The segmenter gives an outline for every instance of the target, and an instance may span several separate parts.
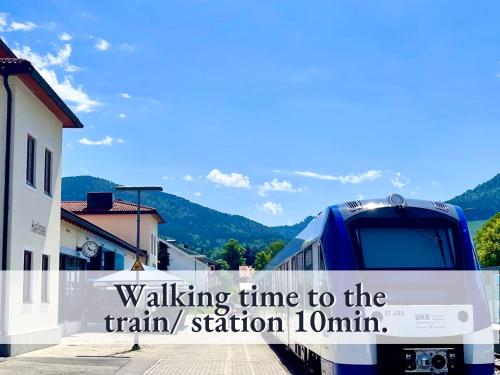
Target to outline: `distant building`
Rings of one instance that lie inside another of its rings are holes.
[[[215,262],[211,259],[203,255],[176,243],[176,240],[159,238],[159,249],[160,259],[164,253],[168,253],[168,266],[161,265],[161,260],[157,268],[163,270],[213,270],[215,267]]]
[[[81,122],[36,70],[29,61],[17,58],[11,50],[0,39],[0,69],[3,79],[0,90],[0,175],[2,179],[0,186],[0,218],[1,240],[0,256],[1,270],[49,271],[59,269],[62,129],[83,127]],[[35,349],[44,345],[25,344],[31,342],[57,341],[61,337],[57,319],[58,309],[58,272],[20,272],[15,275],[10,274],[0,287],[1,305],[0,328],[0,356],[9,356]]]
[[[241,278],[250,278],[254,274],[255,270],[252,266],[246,265],[240,265],[239,268],[239,274]]]
[[[205,288],[207,285],[207,271],[215,270],[215,262],[209,258],[205,256],[176,243],[176,240],[168,240],[160,238],[159,241],[159,263],[158,268],[162,270],[167,270],[171,273],[180,277],[201,289]],[[168,260],[168,265],[164,265],[166,260]]]
[[[62,202],[62,207],[76,215],[83,218],[110,233],[131,244],[136,244],[137,205],[133,203],[123,201],[118,199],[114,199],[113,193],[108,192],[98,193],[91,192],[87,194],[87,201],[66,201]],[[141,219],[140,248],[146,251],[147,255],[146,264],[157,267],[158,253],[158,224],[165,222],[155,208],[145,206],[141,206]]]
[[[65,209],[61,209],[61,235],[60,270],[119,270],[130,269],[135,261],[136,257],[136,247],[111,233],[75,214]],[[96,244],[97,250],[94,256],[90,256],[84,254],[81,247],[86,243]],[[141,261],[145,262],[147,254],[145,250],[141,250]]]

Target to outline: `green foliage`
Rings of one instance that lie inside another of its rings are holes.
[[[270,254],[265,251],[261,251],[257,253],[255,257],[254,268],[257,270],[263,270],[268,263],[269,263],[271,259],[269,255]]]
[[[283,241],[279,240],[277,241],[272,242],[266,247],[265,251],[269,253],[272,260],[277,254],[279,252],[284,248],[286,244]]]
[[[255,259],[254,268],[257,270],[263,270],[266,266],[274,257],[280,251],[285,247],[285,242],[278,240],[280,241],[274,241],[269,244],[264,250],[257,253]]]
[[[494,216],[476,233],[475,239],[476,247],[481,266],[486,267],[500,266],[500,211]]]
[[[198,252],[209,255],[212,249],[220,249],[229,239],[233,238],[249,249],[251,255],[264,248],[269,242],[279,239],[288,242],[298,234],[309,222],[312,218],[307,218],[303,222],[290,226],[269,227],[238,215],[227,214],[196,204],[172,194],[155,192],[156,193],[143,193],[141,198],[144,205],[155,207],[167,223],[159,225],[159,233],[161,237],[174,238],[180,243],[188,245],[190,249],[194,249]],[[76,177],[63,177],[62,182],[62,200],[85,200],[87,192],[111,191],[115,193],[115,197],[132,202],[136,202],[136,194],[128,192],[115,192],[117,184],[104,179],[88,176],[78,176]]]
[[[221,253],[221,259],[226,262],[230,270],[238,270],[240,265],[245,265],[245,260],[244,256],[245,252],[245,248],[235,239],[231,239],[225,243],[223,247]]]
[[[469,232],[472,238],[475,238],[477,233],[481,228],[488,220],[477,220],[475,221],[468,221],[467,225],[468,223]]]
[[[216,268],[219,270],[229,270],[229,266],[227,262],[226,261],[222,259],[218,259],[217,261],[216,259]]]
[[[468,190],[464,193],[446,202],[448,203],[460,206],[466,210],[465,214],[468,220],[487,220],[498,212],[500,211],[500,174],[497,174],[496,176],[472,189]]]

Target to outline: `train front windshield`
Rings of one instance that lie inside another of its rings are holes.
[[[453,232],[451,228],[430,226],[426,227],[363,227],[356,228],[357,238],[363,264],[365,269],[456,269],[456,253],[453,238]]]

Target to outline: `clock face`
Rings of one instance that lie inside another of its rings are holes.
[[[82,246],[82,251],[83,255],[89,258],[92,258],[96,256],[98,252],[99,248],[98,244],[93,241],[86,241]]]

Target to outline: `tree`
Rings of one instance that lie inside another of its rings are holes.
[[[485,267],[500,266],[500,212],[499,212],[483,225],[483,227],[476,233],[475,240],[477,252],[481,266]]]
[[[245,260],[244,255],[246,250],[238,241],[234,239],[229,239],[224,245],[222,249],[221,257],[227,264],[230,270],[238,270],[240,265],[245,265]]]
[[[227,270],[229,269],[229,265],[228,264],[225,260],[221,259],[217,259],[219,260],[216,260],[216,269],[219,270]]]
[[[269,262],[271,259],[269,255],[270,254],[265,251],[261,251],[257,253],[255,257],[254,268],[257,270],[263,270]]]
[[[272,259],[285,247],[285,243],[279,239],[278,241],[274,241],[267,245],[265,249],[257,253],[255,259],[254,268],[257,270],[263,270]]]
[[[268,252],[270,256],[270,261],[275,256],[285,247],[285,243],[281,240],[277,240],[272,242],[267,246],[265,251],[267,251]]]

